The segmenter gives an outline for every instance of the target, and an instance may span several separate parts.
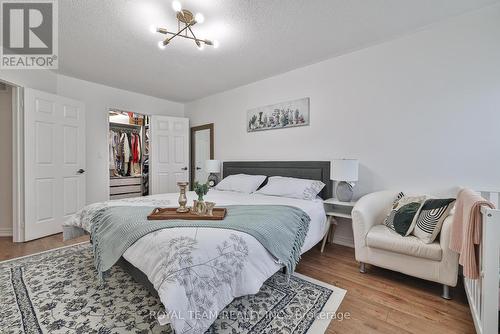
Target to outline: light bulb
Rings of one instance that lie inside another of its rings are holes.
[[[151,25],[150,25],[149,29],[151,33],[157,33],[158,31],[156,27],[157,26]]]
[[[201,24],[202,23],[204,22],[204,18],[203,14],[199,13],[198,12],[195,16],[195,20],[196,22]]]
[[[213,47],[216,48],[217,48],[221,45],[220,44],[218,40],[215,40],[211,43],[213,43]]]
[[[161,42],[158,42],[158,45],[159,49],[163,50],[167,47],[163,44],[163,41],[159,41]]]
[[[198,50],[202,51],[204,48],[204,43],[201,43],[200,46],[196,47],[198,48]]]
[[[179,12],[182,10],[182,6],[180,2],[176,0],[172,2],[172,9],[173,7],[174,11]]]

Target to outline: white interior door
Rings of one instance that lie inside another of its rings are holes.
[[[194,151],[195,169],[195,174],[194,181],[199,181],[197,182],[203,183],[207,182],[208,174],[206,171],[205,164],[206,160],[210,160],[210,129],[206,129],[204,130],[200,130],[195,132],[194,145],[195,153]]]
[[[150,161],[150,176],[151,194],[170,193],[178,191],[177,182],[189,180],[189,122],[187,118],[160,116],[153,115],[151,118]]]
[[[61,232],[63,222],[85,205],[85,122],[84,105],[80,102],[55,95],[31,89],[24,89],[24,183],[25,241]]]

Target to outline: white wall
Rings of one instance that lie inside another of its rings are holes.
[[[0,236],[11,235],[12,231],[12,89],[9,87],[7,92],[0,92],[0,167]]]
[[[193,125],[215,122],[215,158],[222,160],[327,160],[344,157],[360,159],[360,179],[357,187],[358,195],[385,188],[425,190],[464,185],[500,188],[500,5],[492,7],[435,25],[411,35],[296,70],[187,104],[185,110]],[[246,133],[246,110],[260,106],[310,96],[311,126],[250,133]]]
[[[0,79],[3,81],[9,82],[16,85],[41,90],[50,93],[57,94],[57,82],[58,76],[55,72],[47,70],[0,70]]]

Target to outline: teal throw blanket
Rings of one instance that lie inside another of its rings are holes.
[[[286,267],[288,274],[292,274],[300,258],[300,252],[309,227],[310,217],[303,211],[295,207],[279,205],[236,205],[226,207],[228,211],[225,219],[220,221],[159,220],[148,221],[147,216],[153,211],[154,207],[108,207],[100,210],[92,217],[91,238],[94,250],[94,262],[100,277],[116,263],[127,249],[139,239],[152,232],[163,229],[181,227],[194,227],[230,229],[246,233],[254,237],[282,264]]]

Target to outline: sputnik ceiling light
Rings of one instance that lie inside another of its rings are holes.
[[[204,17],[200,12],[195,15],[190,11],[186,9],[182,9],[181,3],[177,0],[172,3],[172,8],[175,10],[178,23],[178,31],[174,33],[169,31],[165,28],[152,28],[153,32],[161,33],[167,36],[164,40],[159,42],[158,45],[160,49],[164,49],[175,37],[181,37],[192,40],[201,51],[204,47],[204,45],[208,45],[217,48],[219,45],[218,41],[205,39],[197,38],[192,29],[195,24],[200,24],[204,22]]]

